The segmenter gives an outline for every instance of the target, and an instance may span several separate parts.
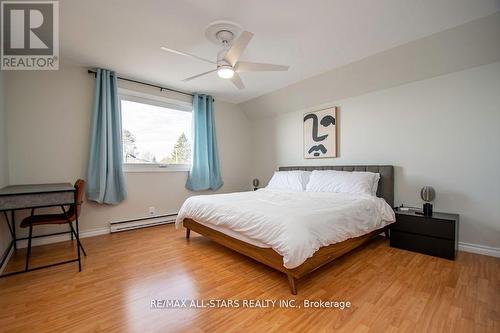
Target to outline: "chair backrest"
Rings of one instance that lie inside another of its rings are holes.
[[[83,179],[78,179],[75,184],[74,186],[76,190],[76,200],[77,204],[76,209],[76,213],[77,215],[75,215],[75,210],[74,205],[72,205],[68,213],[69,216],[71,221],[74,221],[76,217],[77,216],[79,217],[81,212],[81,208],[85,191],[85,187],[86,183]]]

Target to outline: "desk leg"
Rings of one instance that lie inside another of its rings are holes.
[[[11,218],[9,219],[6,211],[2,212],[4,213],[5,221],[6,222],[9,229],[9,231],[11,235],[13,244],[14,244],[14,248],[16,251],[17,247],[17,243],[16,234],[15,223],[14,210],[11,210]]]
[[[75,205],[75,214],[76,234],[77,246],[78,260],[79,272],[81,272],[81,258],[80,247],[79,228],[78,213],[78,209],[77,194],[75,190],[75,201],[74,199]]]
[[[12,231],[12,235],[14,243],[14,250],[17,250],[17,242],[16,233],[15,216],[15,212],[13,209],[11,212],[11,217]]]
[[[11,210],[11,219],[8,218],[8,216],[7,211],[3,211],[4,217],[12,239],[10,243],[6,249],[5,250],[1,258],[0,263],[0,267],[3,267],[4,263],[5,263],[12,248],[17,249],[17,241],[16,237],[15,228],[14,211],[12,210]],[[5,275],[0,275],[1,278]]]
[[[28,271],[29,265],[29,259],[31,254],[31,250],[32,234],[33,226],[30,222],[29,230],[29,234],[28,245],[26,259],[25,267],[25,271]]]
[[[78,260],[79,272],[81,272],[81,255],[80,251],[81,251],[80,247],[81,247],[80,243],[79,234],[79,228],[78,217],[76,217],[76,230],[77,246]]]

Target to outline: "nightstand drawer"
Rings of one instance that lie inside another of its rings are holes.
[[[455,242],[452,240],[437,238],[397,231],[398,230],[391,230],[390,245],[394,247],[440,257],[453,260],[455,259]]]
[[[397,214],[396,221],[395,223],[391,225],[391,230],[395,230],[405,232],[418,234],[427,236],[443,238],[453,240],[455,237],[455,223],[454,221],[423,217],[424,216],[416,216]]]

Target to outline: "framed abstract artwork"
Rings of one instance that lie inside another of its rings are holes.
[[[337,132],[336,128],[337,120],[337,107],[332,107],[327,109],[311,112],[304,114],[303,119],[304,151],[304,159],[327,158],[337,157]]]

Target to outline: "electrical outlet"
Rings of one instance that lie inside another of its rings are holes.
[[[149,207],[149,215],[155,215],[155,207]]]

